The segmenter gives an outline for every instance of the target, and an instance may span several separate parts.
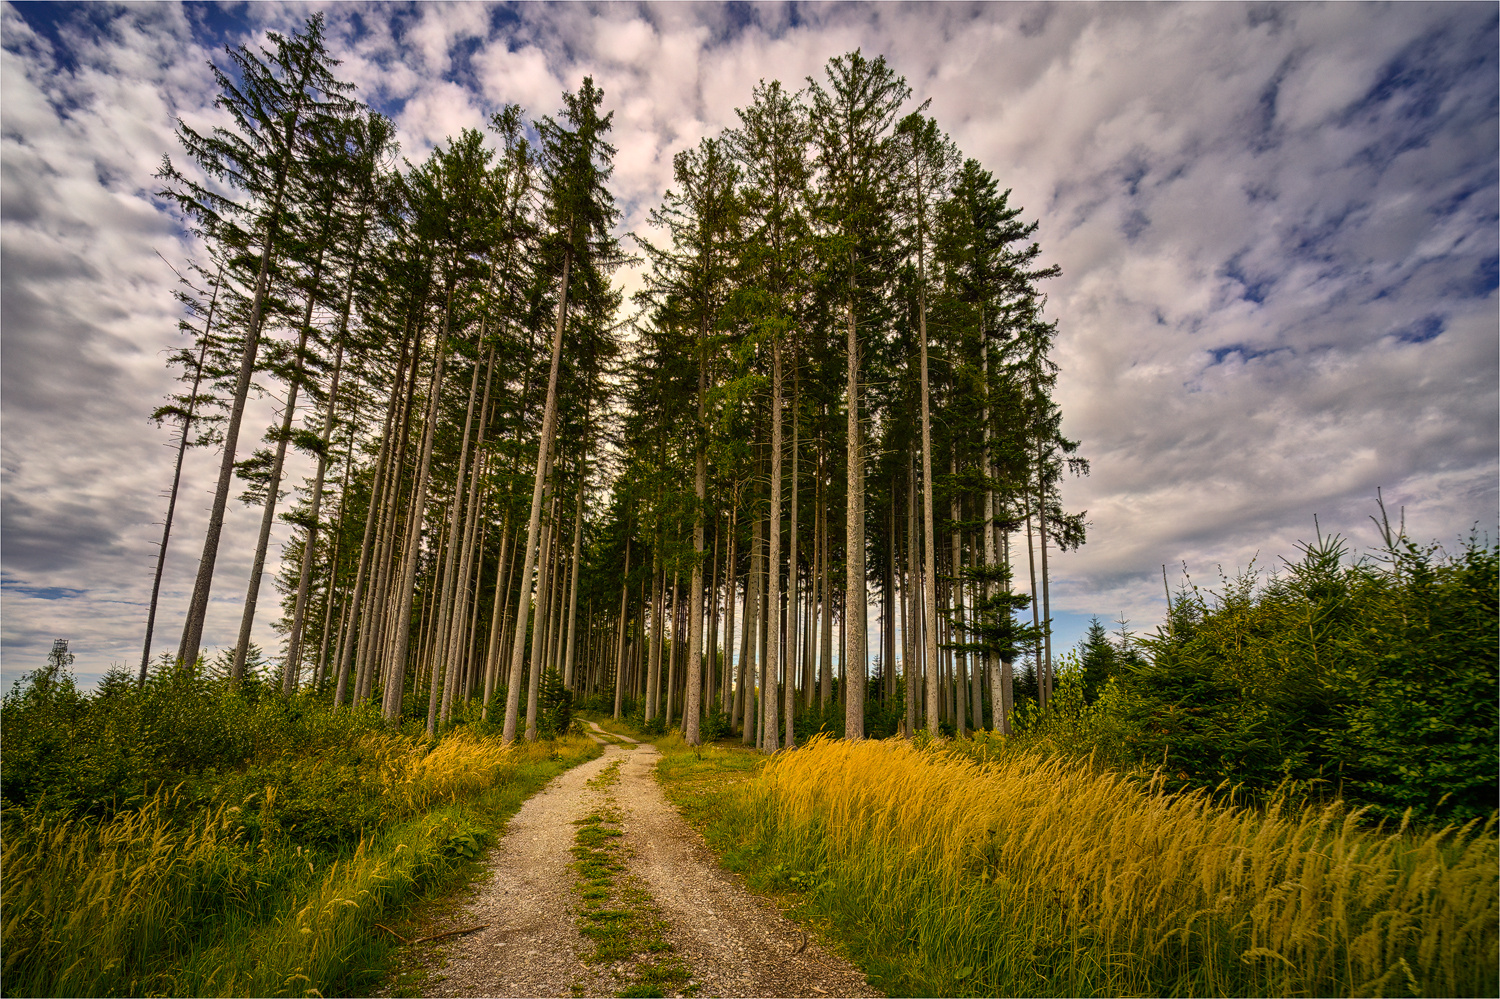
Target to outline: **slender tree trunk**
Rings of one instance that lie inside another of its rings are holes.
[[[551,557],[553,533],[555,529],[555,510],[556,504],[555,483],[548,484],[545,505],[549,514],[544,521],[538,555],[535,617],[531,625],[530,667],[527,676],[527,704],[525,720],[525,736],[528,742],[535,742],[539,734],[538,713],[540,678],[544,667],[543,656],[543,644],[548,619],[547,610],[551,593],[553,561]]]
[[[1038,536],[1041,559],[1041,566],[1043,638],[1045,653],[1046,702],[1050,703],[1054,688],[1054,679],[1052,655],[1049,587],[1045,471],[1044,456],[1039,453],[1038,470]]]
[[[265,299],[269,293],[270,276],[283,200],[297,123],[294,119],[285,126],[285,158],[277,176],[269,210],[264,217],[264,240],[231,408],[223,439],[223,455],[206,533],[203,551],[177,656],[179,663],[193,667],[199,654],[211,589],[215,563],[234,471],[236,448],[254,368],[264,316]]]
[[[393,623],[395,627],[393,649],[387,665],[387,680],[383,700],[383,715],[388,722],[398,722],[401,716],[407,651],[410,635],[410,617],[421,536],[421,528],[426,505],[435,430],[440,412],[440,401],[448,348],[449,330],[452,308],[453,285],[450,281],[444,324],[437,347],[415,489],[412,498],[411,526],[404,556],[404,570],[397,612]]]
[[[242,680],[270,535],[274,520],[281,477],[303,371],[303,357],[320,275],[322,255],[320,251],[303,321],[299,330],[295,359],[286,402],[262,512],[262,519],[244,605],[241,625],[232,666],[232,679],[237,683]],[[282,691],[285,696],[291,693],[290,675],[283,671]]]
[[[166,554],[172,528],[186,450],[192,423],[195,417],[207,350],[210,344],[219,291],[223,282],[224,265],[221,261],[204,327],[200,349],[195,365],[192,385],[182,420],[173,476],[150,598],[142,658],[138,679],[138,687],[143,687],[147,673]]]
[[[756,745],[757,707],[755,687],[757,678],[755,665],[759,652],[757,637],[759,631],[761,574],[759,566],[764,557],[762,553],[762,519],[755,513],[752,531],[752,544],[747,575],[743,640],[744,644],[739,671],[743,725],[742,742],[747,745]]]
[[[693,532],[694,557],[689,584],[690,615],[686,671],[686,692],[683,722],[684,740],[690,745],[701,745],[700,724],[701,704],[704,585],[702,564],[705,548],[705,525],[707,461],[705,436],[706,432],[707,356],[704,343],[706,330],[700,330],[698,390],[698,437],[695,448],[694,493],[696,498]]]
[[[494,372],[494,349],[492,345],[486,363],[485,389],[481,405],[481,420],[476,433],[472,466],[468,475],[469,489],[459,572],[460,583],[454,619],[461,622],[469,611],[471,578],[474,583],[472,619],[468,627],[469,641],[464,644],[462,630],[450,640],[450,686],[461,681],[459,697],[468,700],[473,677],[471,666],[472,651],[459,655],[465,644],[472,646],[479,610],[479,579],[482,575],[483,544],[488,525],[484,512],[488,504],[488,487],[486,474],[489,458],[484,447],[487,429],[493,417],[491,402]],[[451,699],[445,694],[441,720],[447,722],[451,716]],[[479,572],[475,571],[475,562],[479,562]],[[476,531],[480,537],[476,546]],[[481,520],[485,530],[480,530]]]
[[[927,713],[926,723],[929,733],[936,736],[940,731],[938,635],[935,551],[936,553],[933,500],[933,474],[930,422],[930,388],[925,317],[925,296],[919,285],[919,296],[923,303],[919,306],[922,434],[924,601],[925,616],[924,621]]]
[[[322,617],[320,649],[314,679],[314,689],[321,693],[326,689],[327,677],[327,659],[334,625],[338,623],[339,617],[335,617],[338,571],[341,559],[344,534],[344,521],[347,510],[348,485],[353,463],[356,432],[361,420],[357,402],[351,414],[344,467],[338,494],[340,498],[338,514],[334,524],[332,551],[328,560],[328,579],[325,605]],[[338,614],[342,617],[342,606]]]
[[[786,661],[784,691],[784,744],[787,749],[795,747],[794,718],[797,685],[796,678],[799,615],[797,603],[798,585],[798,468],[799,422],[798,418],[799,384],[794,358],[792,413],[792,437],[786,623]]]
[[[983,428],[983,440],[981,465],[986,482],[985,488],[983,537],[985,569],[992,569],[997,563],[995,520],[994,464],[991,450],[990,401],[990,381],[984,307],[981,303],[979,318],[983,386],[981,420]],[[991,730],[1009,735],[1004,712],[1004,696],[1002,692],[1002,679],[993,655],[986,650],[984,660],[989,680],[991,710],[992,716]],[[990,596],[991,581],[985,577],[980,588],[980,600],[987,601]],[[1005,612],[1009,621],[1011,613],[1007,605]]]
[[[331,378],[322,436],[324,450],[319,455],[311,499],[308,525],[291,628],[289,632],[285,670],[292,675],[294,686],[300,678],[301,641],[308,589],[311,575],[312,557],[318,535],[323,486],[328,458],[327,450],[331,445],[346,334],[363,244],[362,237],[355,249],[348,278],[348,283],[337,332],[335,361]]]
[[[766,612],[768,626],[762,687],[762,704],[765,715],[763,725],[763,748],[768,754],[778,750],[777,686],[783,630],[781,616],[782,448],[783,391],[782,350],[780,342],[772,342],[773,370],[772,384],[769,529],[769,549]]]
[[[1026,520],[1027,545],[1031,587],[1031,604],[1034,628],[1039,636],[1041,627],[1040,614],[1040,602],[1038,598],[1035,553],[1033,542],[1031,519],[1031,498],[1028,494],[1027,499],[1028,510]],[[1037,682],[1038,698],[1039,705],[1045,707],[1046,703],[1045,681],[1040,639],[1036,640],[1034,655],[1034,671]]]
[[[503,612],[509,585],[510,550],[511,534],[509,512],[502,527],[500,555],[497,565],[497,579],[493,603],[490,633],[485,660],[485,680],[481,718],[485,721],[489,721],[489,712],[498,666],[498,653],[504,629]]]
[[[720,549],[723,536],[716,516],[714,547],[708,593],[709,605],[708,635],[704,654],[707,658],[704,670],[704,687],[702,705],[712,706],[715,698],[717,671],[720,667],[719,643],[721,616],[719,597],[720,571]]]
[[[300,680],[302,632],[304,626],[311,572],[320,524],[322,496],[327,464],[327,451],[331,446],[338,386],[343,360],[343,343],[340,335],[336,351],[321,439],[324,447],[318,458],[299,572],[299,579],[283,672],[291,677],[291,685],[294,690]]]
[[[774,695],[774,691],[768,692],[773,681],[766,671],[771,653],[769,647],[776,636],[769,626],[775,612],[769,607],[770,575],[774,568],[767,553],[762,559],[762,571],[758,581],[758,598],[759,612],[756,624],[758,655],[756,662],[756,682],[754,688],[756,699],[756,748],[763,750],[766,742],[766,698]],[[768,509],[765,529],[769,547],[770,513]]]
[[[865,646],[865,554],[863,458],[861,452],[859,401],[859,376],[860,358],[858,346],[853,281],[851,276],[847,332],[847,422],[847,461],[848,499],[846,517],[846,557],[847,575],[844,608],[844,652],[842,663],[846,739],[857,740],[864,738],[864,702],[867,665]]]
[[[581,562],[581,527],[584,510],[585,470],[581,467],[576,499],[571,564],[571,583],[568,607],[567,644],[563,675],[564,686],[571,691],[574,687],[574,662],[577,631],[577,609]]]
[[[907,558],[906,584],[903,588],[903,629],[910,628],[911,632],[903,637],[906,660],[904,665],[906,700],[906,732],[908,736],[915,734],[918,724],[920,700],[917,683],[921,674],[920,663],[924,646],[918,641],[917,633],[920,629],[920,610],[917,593],[920,588],[919,549],[918,539],[915,464],[908,455],[907,521],[906,528]]]
[[[823,502],[826,498],[823,492],[822,457],[814,468],[815,482],[813,488],[813,561],[811,576],[807,576],[807,658],[802,674],[802,710],[811,711],[817,688],[817,647],[819,643],[819,617],[817,613],[817,605],[822,594],[823,564],[823,534],[825,527],[823,520]]]
[[[677,665],[682,638],[680,606],[680,575],[674,570],[672,588],[671,635],[672,645],[668,659],[668,663],[664,717],[666,729],[671,730],[674,716],[675,698],[677,683]]]
[[[403,336],[400,357],[391,386],[391,395],[371,483],[371,490],[353,588],[349,601],[348,623],[341,636],[336,667],[338,675],[334,703],[335,711],[344,704],[347,696],[350,667],[361,632],[359,628],[361,604],[368,583],[368,564],[376,536],[382,504],[382,487],[393,446],[393,436],[397,415],[401,408],[402,390],[406,378],[407,342]],[[353,461],[352,446],[349,461]]]
[[[482,365],[476,357],[472,370],[460,447],[459,463],[455,475],[449,521],[445,529],[449,540],[443,566],[442,581],[437,610],[437,638],[429,691],[427,730],[429,736],[434,734],[438,719],[440,695],[443,720],[447,719],[452,699],[452,667],[448,637],[457,624],[454,603],[457,590],[458,562],[462,547],[462,530],[466,481],[469,471],[470,440],[474,422],[474,413]]]
[[[653,554],[650,623],[649,670],[646,680],[644,712],[643,718],[648,722],[653,720],[658,712],[657,694],[659,682],[662,644],[662,623],[663,581],[664,571],[659,556],[660,546],[659,541]]]
[[[729,515],[729,545],[725,573],[725,597],[724,602],[726,622],[723,671],[721,675],[721,711],[729,717],[731,729],[738,722],[736,707],[738,701],[733,676],[735,665],[735,627],[736,623],[735,604],[737,573],[737,528],[739,497],[739,487],[736,483]]]
[[[891,482],[890,501],[887,517],[886,558],[882,603],[883,608],[882,657],[883,697],[888,705],[895,698],[896,654],[896,614],[897,544],[896,509],[897,481],[893,475]]]
[[[569,277],[572,253],[573,230],[570,226],[560,285],[557,321],[553,340],[550,373],[541,436],[539,443],[527,540],[521,576],[521,591],[517,606],[515,636],[512,652],[503,739],[507,743],[515,741],[519,706],[519,691],[525,646],[524,639],[529,608],[529,583],[535,564],[537,544],[539,539],[543,486],[548,466],[548,459],[557,420],[557,391],[563,335],[566,321]]]
[[[823,527],[819,542],[823,545],[822,568],[822,596],[823,620],[819,658],[819,702],[820,712],[826,714],[832,695],[832,675],[834,612],[831,565],[832,557],[832,527],[827,508],[827,491],[825,485]]]
[[[953,524],[950,534],[951,562],[950,607],[951,611],[950,628],[951,639],[955,645],[962,641],[963,609],[961,575],[962,562],[961,539],[957,525],[959,517],[959,505],[956,490],[950,498],[950,518]],[[953,652],[954,712],[955,730],[958,737],[963,738],[966,733],[966,721],[967,681],[965,655],[956,647]],[[950,453],[950,474],[956,479],[956,456]]]
[[[613,719],[619,720],[622,714],[623,682],[624,672],[629,570],[630,566],[630,541],[627,534],[625,550],[625,566],[622,578],[618,644],[616,653],[615,682],[615,692],[613,710]]]

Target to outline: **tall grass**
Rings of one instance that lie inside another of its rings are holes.
[[[719,826],[734,829],[749,847],[775,856],[788,881],[811,892],[816,906],[848,929],[888,989],[919,994],[994,995],[1203,994],[1236,995],[1495,995],[1497,988],[1496,820],[1427,832],[1407,828],[1371,830],[1340,805],[1259,811],[1213,805],[1203,793],[1174,794],[1133,784],[1075,761],[1018,754],[983,764],[941,750],[888,742],[837,743],[819,739],[800,750],[779,755],[732,799]]]
[[[120,810],[107,819],[59,818],[44,805],[6,811],[4,826],[3,963],[6,992],[31,995],[167,994],[190,995],[300,995],[342,990],[385,943],[373,926],[392,903],[441,874],[462,857],[472,857],[488,834],[483,817],[463,803],[484,798],[490,815],[507,811],[552,774],[598,751],[582,739],[517,749],[460,731],[437,743],[373,731],[362,736],[360,748],[378,775],[383,820],[350,847],[313,849],[277,817],[277,786],[237,802],[196,809],[177,788],[159,790],[136,808]],[[558,749],[577,759],[558,759]]]

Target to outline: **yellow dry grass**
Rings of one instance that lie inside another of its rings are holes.
[[[361,749],[375,761],[392,814],[407,815],[423,812],[442,802],[451,802],[495,784],[510,774],[516,765],[515,752],[495,739],[484,739],[465,731],[456,731],[437,743],[389,733],[367,733],[361,737]]]
[[[970,993],[1135,994],[1494,995],[1497,983],[1497,859],[1495,822],[1426,832],[1371,830],[1340,806],[1262,812],[1215,806],[1200,795],[1170,795],[1072,762],[1019,754],[984,764],[902,742],[819,741],[774,759],[756,784],[745,812],[780,856],[791,858],[857,907],[931,969],[953,968],[949,988]]]
[[[319,872],[291,845],[264,838],[253,848],[247,844],[240,805],[222,805],[187,819],[176,789],[161,789],[138,809],[119,812],[107,821],[51,819],[42,808],[7,816],[3,849],[3,967],[8,984],[63,995],[152,992],[202,994],[302,994],[310,982],[328,981],[392,890],[411,884],[456,830],[446,819],[434,815],[410,827],[401,840],[376,849],[374,840],[362,840],[352,854]],[[361,748],[379,769],[389,823],[420,815],[493,787],[513,774],[520,753],[499,743],[459,731],[436,743],[388,733],[366,733]],[[253,940],[219,941],[227,920],[248,929],[256,923],[249,901],[260,863],[278,867],[279,879],[288,863],[308,867],[299,891],[308,893],[282,910],[296,913],[253,931]],[[205,964],[180,981],[144,971],[169,953],[200,951],[206,943]],[[273,810],[277,788],[265,789],[263,814]]]

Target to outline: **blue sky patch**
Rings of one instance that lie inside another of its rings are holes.
[[[3,586],[6,591],[44,600],[59,600],[76,599],[87,594],[88,590],[57,586],[32,586],[7,579],[3,581]]]
[[[1396,336],[1400,342],[1413,344],[1422,343],[1432,340],[1444,332],[1445,326],[1445,319],[1436,313],[1425,317],[1397,332]]]

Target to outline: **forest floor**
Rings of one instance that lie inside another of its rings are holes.
[[[591,996],[624,995],[768,996],[878,996],[857,968],[819,946],[767,900],[750,893],[736,876],[723,870],[702,840],[668,802],[653,772],[661,754],[652,745],[607,732],[591,721],[592,737],[605,745],[604,756],[563,773],[523,805],[484,860],[484,870],[464,901],[435,918],[432,934],[482,925],[483,929],[427,945],[409,958],[423,964],[422,994],[432,996]],[[589,881],[584,865],[598,857],[619,874]],[[596,852],[584,844],[590,830],[602,849]],[[609,936],[618,926],[627,939]]]

